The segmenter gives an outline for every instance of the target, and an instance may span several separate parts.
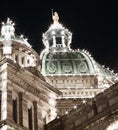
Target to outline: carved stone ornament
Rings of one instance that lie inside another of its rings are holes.
[[[62,65],[62,71],[66,73],[71,73],[73,71],[72,66],[72,64],[70,62],[66,61],[67,62],[63,62]]]
[[[48,56],[49,59],[52,59],[53,58],[53,54],[51,52]]]
[[[86,65],[85,61],[81,61],[78,65],[78,70],[82,73],[86,73],[87,71],[87,63]]]
[[[47,64],[47,71],[50,73],[54,74],[56,72],[57,68],[55,64],[55,62],[49,61]]]
[[[80,59],[84,57],[81,55],[82,54],[77,53],[77,58]]]

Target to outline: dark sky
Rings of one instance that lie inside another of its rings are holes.
[[[30,43],[35,50],[36,50],[39,54],[43,47],[42,40],[42,33],[46,31],[51,24],[52,23],[51,14],[51,10],[53,7],[53,10],[58,12],[60,19],[60,23],[61,23],[73,33],[73,38],[71,46],[74,49],[80,48],[83,49],[87,49],[92,55],[96,61],[105,66],[115,70],[115,72],[118,72],[118,13],[117,0],[116,2],[103,0],[104,1],[90,0],[46,0],[48,1],[42,0],[36,0],[38,1],[32,0],[13,0],[4,0],[0,2],[1,3],[0,10],[0,22],[4,21],[9,17],[15,22],[16,32],[18,34],[23,34],[28,38]]]

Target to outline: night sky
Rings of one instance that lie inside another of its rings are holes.
[[[27,37],[29,42],[35,50],[39,53],[41,52],[41,51],[44,47],[42,41],[42,33],[43,33],[48,29],[52,22],[51,11],[51,9],[58,12],[60,19],[60,23],[64,25],[67,28],[73,33],[73,37],[71,47],[74,49],[87,49],[92,55],[97,62],[118,72],[118,11],[117,2],[109,1],[83,0],[79,1],[79,0],[40,0],[34,1],[36,0],[23,0],[13,0],[5,0],[0,2],[1,6],[0,7],[0,22],[5,21],[6,21],[7,17],[8,17],[15,22],[16,34],[24,34],[25,37]]]

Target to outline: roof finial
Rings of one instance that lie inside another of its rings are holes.
[[[7,18],[7,24],[11,24],[11,22],[10,18]]]
[[[53,13],[53,8],[52,11],[52,18],[54,23],[58,23],[59,19],[58,13],[56,12]]]
[[[7,18],[7,20],[6,24],[8,24],[12,26],[14,26],[14,22],[13,24],[12,20],[9,19],[11,18]]]
[[[52,17],[53,20],[53,9],[51,9]]]

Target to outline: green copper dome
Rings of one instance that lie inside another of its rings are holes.
[[[113,72],[108,69],[105,68],[96,62],[90,55],[87,51],[81,50],[74,50],[76,51],[60,52],[55,52],[49,51],[49,52],[44,54],[42,61],[42,73],[45,75],[77,75],[102,75],[106,77],[117,77],[117,75]]]
[[[94,74],[95,72],[95,67],[93,62],[89,56],[87,55],[82,51],[69,51],[71,52],[67,51],[69,52],[49,52],[46,54],[45,55],[43,59],[44,67],[43,73],[48,74],[57,74],[61,75],[66,74],[70,75],[75,74]]]
[[[43,44],[45,45],[45,49],[42,52],[40,56],[40,57],[42,61],[42,74],[45,75],[53,75],[51,76],[58,75],[96,75],[100,75],[108,77],[117,77],[113,72],[105,68],[96,62],[86,50],[75,50],[75,51],[70,48],[70,46],[72,38],[72,33],[61,24],[59,22],[59,17],[57,13],[53,15],[53,23],[45,33],[43,33]]]

